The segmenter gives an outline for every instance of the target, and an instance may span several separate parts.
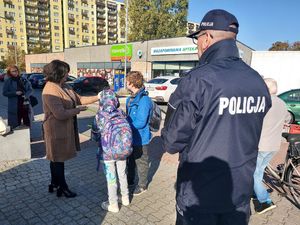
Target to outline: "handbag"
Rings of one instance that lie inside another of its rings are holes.
[[[32,96],[29,96],[30,103],[32,107],[36,106],[38,103],[38,101],[36,97],[31,95]]]

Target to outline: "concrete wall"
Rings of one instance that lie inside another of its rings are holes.
[[[56,59],[64,61],[65,60],[64,53],[65,52],[61,52],[57,53],[50,53],[36,54],[26,55],[25,58],[26,68],[26,72],[29,73],[31,72],[31,63],[47,63],[51,62],[51,61]]]
[[[262,76],[267,77],[273,78],[277,81],[278,85],[278,94],[291,89],[300,88],[300,51],[254,51],[252,55],[251,67],[258,71]]]
[[[145,79],[149,79],[153,76],[151,74],[152,70],[151,66],[151,62],[160,62],[183,61],[198,61],[198,57],[197,53],[189,54],[158,55],[151,55],[151,48],[158,47],[183,46],[194,46],[192,39],[184,37],[180,37],[178,38],[160,39],[158,40],[144,41],[129,43],[133,45],[132,53],[131,66],[132,70],[138,70],[142,71],[145,75]],[[26,55],[26,70],[30,72],[30,63],[32,62],[37,63],[50,62],[52,59],[57,58],[65,61],[70,64],[71,69],[70,73],[76,75],[77,73],[77,62],[111,62],[110,54],[110,50],[112,45],[103,45],[99,46],[91,46],[75,48],[71,48],[65,49],[65,53],[42,54],[34,55]],[[251,55],[252,49],[245,45],[239,42],[236,42],[239,48],[244,61],[250,65],[251,59]],[[143,52],[141,56],[136,53],[139,51]]]

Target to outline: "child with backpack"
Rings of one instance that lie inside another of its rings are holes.
[[[122,198],[122,205],[126,206],[129,205],[129,194],[126,171],[126,159],[132,152],[132,132],[129,124],[127,121],[125,113],[119,108],[119,102],[115,93],[109,89],[108,90],[104,90],[100,93],[99,108],[95,117],[92,129],[92,139],[98,141],[99,145],[98,146],[97,156],[98,164],[97,169],[98,171],[100,162],[103,166],[104,172],[106,176],[108,195],[108,201],[103,202],[101,205],[102,209],[112,212],[119,212],[117,188],[118,189],[117,179],[119,181]]]

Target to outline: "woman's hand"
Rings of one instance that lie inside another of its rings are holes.
[[[24,93],[21,91],[16,91],[16,95],[20,96],[21,95]]]
[[[84,111],[88,109],[88,107],[84,105],[79,105],[75,108],[77,108],[81,111]]]

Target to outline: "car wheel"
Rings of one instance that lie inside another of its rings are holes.
[[[288,123],[291,124],[295,122],[295,118],[293,113],[289,111],[288,114],[289,114],[288,119]]]

